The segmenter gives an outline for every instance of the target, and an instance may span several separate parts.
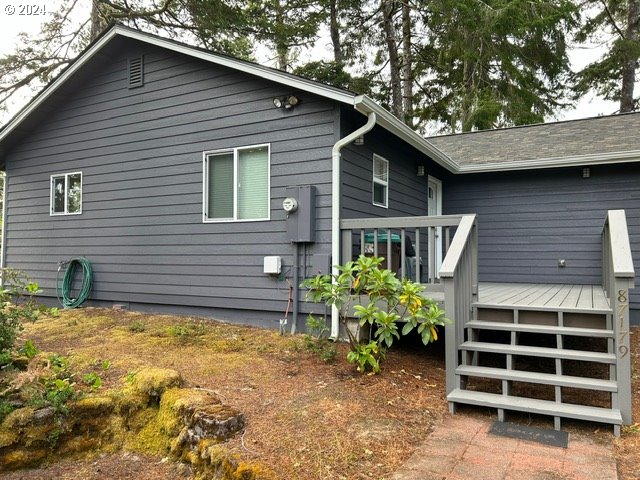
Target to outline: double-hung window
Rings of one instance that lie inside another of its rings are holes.
[[[372,194],[373,200],[373,205],[379,206],[387,208],[388,206],[388,193],[389,171],[389,164],[387,160],[377,155],[373,155],[373,183],[372,181],[373,190]]]
[[[204,222],[269,220],[270,188],[270,153],[268,144],[259,146],[243,147],[217,151],[205,152],[204,157]]]
[[[52,175],[50,179],[50,215],[69,215],[82,213],[82,172],[73,172],[64,174]]]

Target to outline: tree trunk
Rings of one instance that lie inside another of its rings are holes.
[[[90,32],[91,40],[97,38],[106,26],[104,19],[101,15],[99,6],[100,0],[92,0],[92,7],[90,16],[91,26]]]
[[[638,58],[636,54],[632,57],[625,60],[622,70],[622,79],[620,103],[620,113],[631,112],[635,110],[634,97],[634,91],[636,72],[638,65]],[[625,40],[628,42],[636,42],[639,40],[640,18],[640,0],[629,0],[627,16],[627,27],[625,33]]]
[[[338,19],[338,0],[330,0],[330,35],[333,47],[334,57],[334,61],[337,63],[342,63],[343,59],[342,48],[340,36],[340,27]]]
[[[391,112],[398,118],[402,120],[404,119],[402,91],[401,84],[400,65],[397,44],[397,37],[393,18],[396,10],[394,0],[382,0],[383,27],[386,44],[388,49],[391,87]]]
[[[275,46],[277,61],[277,68],[283,71],[287,71],[289,64],[289,47],[285,40],[277,30],[277,26],[283,25],[286,14],[280,1],[281,0],[275,0],[275,19],[276,25]]]
[[[413,123],[413,69],[412,54],[411,21],[409,0],[402,0],[402,37],[403,47],[402,58],[403,56],[402,68],[403,80],[402,78],[403,92],[403,111],[404,115],[403,122],[412,127]]]

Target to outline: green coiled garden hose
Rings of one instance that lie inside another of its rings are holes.
[[[86,301],[90,295],[93,281],[93,274],[91,265],[88,259],[81,257],[77,257],[67,261],[59,262],[56,280],[56,287],[58,299],[61,305],[65,308],[76,308]],[[82,267],[82,286],[76,298],[71,298],[71,294],[76,271],[78,267]],[[61,283],[60,280],[60,273],[66,264],[66,269]]]

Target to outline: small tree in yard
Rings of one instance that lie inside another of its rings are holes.
[[[307,298],[317,303],[322,302],[329,306],[336,306],[340,313],[340,322],[346,333],[351,349],[347,357],[348,361],[356,365],[359,372],[364,373],[369,370],[375,373],[380,372],[380,362],[385,358],[386,350],[402,335],[406,335],[414,329],[420,334],[425,345],[437,340],[438,336],[437,327],[446,324],[445,313],[434,300],[427,298],[423,293],[423,287],[419,284],[406,279],[400,280],[391,270],[379,268],[384,258],[361,256],[358,259],[337,267],[339,273],[335,275],[319,275],[303,282],[302,286],[308,288]],[[354,332],[349,329],[347,323],[352,310],[361,327],[369,325],[373,332],[373,339],[367,343],[361,343]],[[405,323],[400,331],[399,325],[400,321]]]

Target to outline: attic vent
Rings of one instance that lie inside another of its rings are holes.
[[[129,88],[135,88],[143,86],[143,56],[138,56],[140,57],[130,58],[128,64],[128,78]]]

